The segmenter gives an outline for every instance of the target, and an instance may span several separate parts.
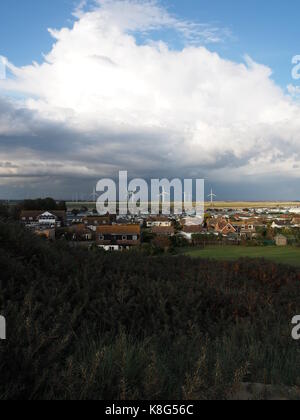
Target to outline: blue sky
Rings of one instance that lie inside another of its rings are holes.
[[[28,0],[24,1],[16,0],[3,0],[0,4],[0,54],[7,57],[17,65],[21,65],[28,64],[35,60],[39,62],[42,60],[42,53],[49,51],[53,42],[47,30],[48,27],[57,27],[68,26],[72,24],[72,12],[76,3],[74,0]]]
[[[300,27],[299,23],[300,9],[300,4],[298,0],[290,0],[286,2],[279,0],[268,0],[264,1],[256,0],[247,1],[235,0],[165,0],[161,2],[173,13],[182,18],[217,25],[231,30],[232,36],[220,44],[210,45],[210,49],[218,52],[225,58],[240,62],[245,54],[249,54],[255,61],[270,66],[274,72],[273,79],[284,88],[291,82],[291,60],[293,56],[300,53]],[[51,48],[53,41],[47,31],[48,27],[55,28],[70,27],[73,21],[72,12],[78,3],[74,0],[2,0],[0,6],[0,54],[7,57],[18,66],[28,64],[33,61],[42,62],[42,53],[47,53]]]

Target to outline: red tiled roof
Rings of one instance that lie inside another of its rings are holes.
[[[203,230],[202,226],[198,225],[193,225],[195,226],[184,226],[183,228],[183,232],[188,233],[192,233],[190,234],[197,233],[201,233]]]
[[[169,218],[165,216],[158,216],[156,217],[151,217],[147,219],[147,222],[170,222]]]
[[[108,225],[98,226],[97,229],[97,233],[106,235],[104,234],[111,235],[109,234],[124,235],[140,235],[141,231],[141,229],[140,225],[121,225],[117,224],[115,225]]]
[[[162,227],[155,227],[151,228],[151,232],[154,234],[161,235],[172,235],[176,232],[175,231],[174,227],[166,227],[160,226]]]

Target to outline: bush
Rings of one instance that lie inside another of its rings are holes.
[[[293,316],[300,312],[300,274],[296,268],[280,266],[265,261],[245,260],[231,263],[190,259],[186,257],[159,256],[149,257],[139,253],[108,253],[71,247],[63,241],[51,244],[33,236],[21,227],[0,222],[0,313],[6,317],[8,340],[0,342],[0,399],[134,399],[227,398],[238,382],[242,381],[294,385],[298,384],[300,363],[298,344],[290,339],[290,323]]]

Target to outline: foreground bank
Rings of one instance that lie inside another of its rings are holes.
[[[255,260],[236,262],[215,262],[184,257],[147,257],[134,252],[112,254],[101,251],[72,248],[63,242],[51,243],[36,237],[18,226],[0,223],[0,268],[1,272],[0,311],[7,321],[7,340],[0,342],[0,395],[2,399],[72,399],[125,399],[230,398],[237,384],[244,382],[294,386],[298,384],[300,362],[299,343],[291,338],[291,320],[295,314],[300,313],[300,274],[298,269]]]

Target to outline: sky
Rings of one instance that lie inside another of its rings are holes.
[[[0,57],[6,64],[6,78],[0,76],[0,198],[21,198],[52,195],[58,198],[70,198],[77,193],[84,198],[88,196],[100,178],[117,176],[119,170],[128,170],[129,177],[158,178],[205,178],[208,191],[212,186],[220,200],[300,200],[300,188],[298,181],[300,174],[300,79],[291,76],[298,74],[300,27],[297,20],[300,10],[299,1],[217,0],[93,0],[82,2],[71,0],[36,1],[3,0],[0,5]]]

